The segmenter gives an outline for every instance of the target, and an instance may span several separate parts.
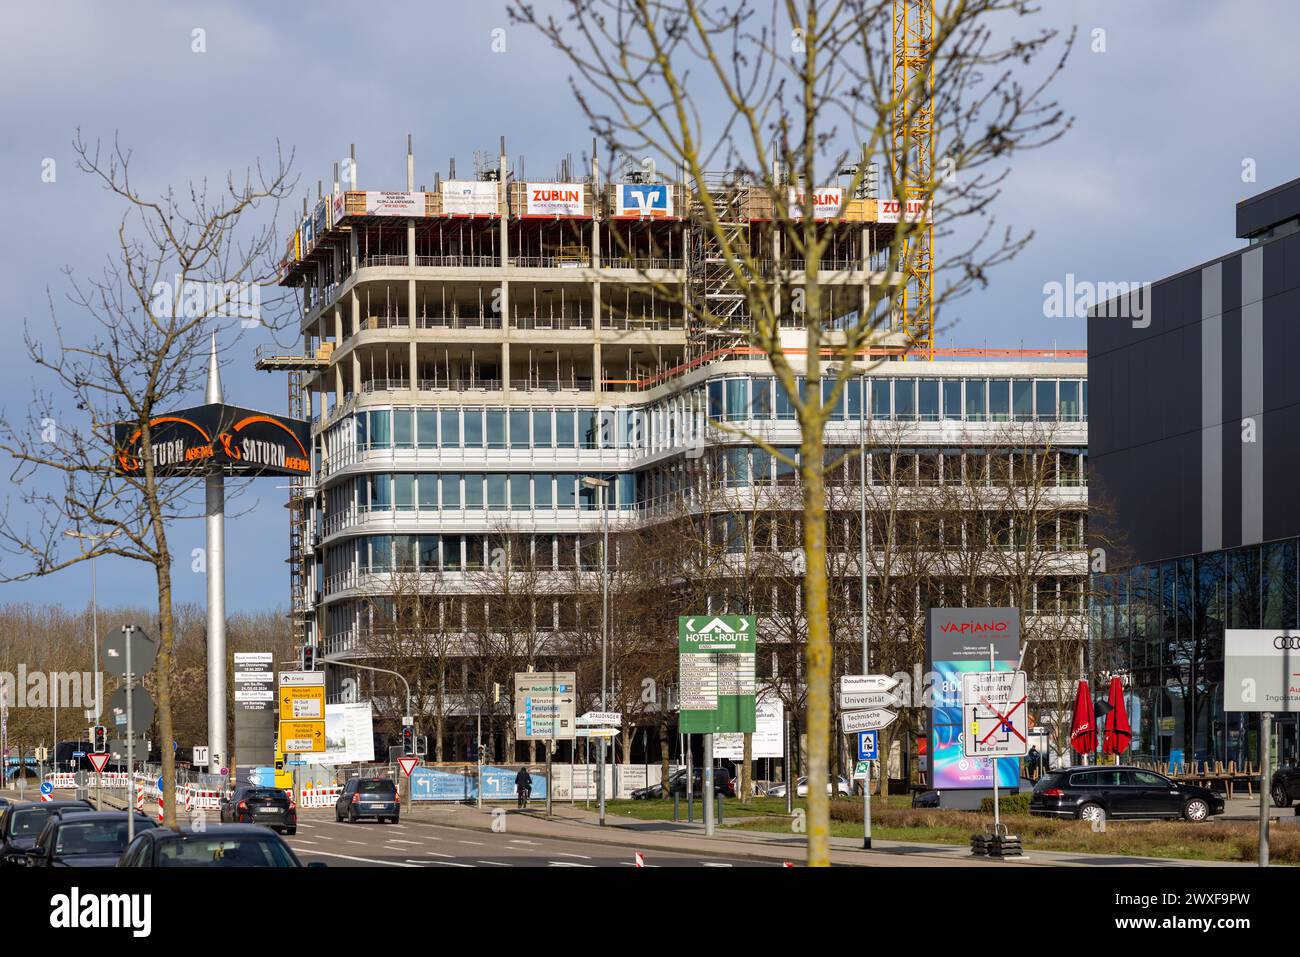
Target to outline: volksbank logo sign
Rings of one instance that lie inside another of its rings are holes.
[[[671,216],[673,211],[670,187],[666,184],[619,184],[617,188],[617,200],[614,215],[621,217],[643,217],[658,218]]]

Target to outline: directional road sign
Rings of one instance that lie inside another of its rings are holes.
[[[515,673],[515,707],[516,739],[523,740],[567,739],[574,737],[576,708],[576,675],[572,672],[538,672]]]
[[[841,712],[841,724],[843,733],[880,729],[886,727],[896,719],[896,713],[883,709],[871,709],[861,711]]]
[[[615,712],[603,712],[589,711],[577,718],[577,725],[614,726],[621,726],[623,714]]]
[[[325,751],[325,720],[316,721],[280,721],[281,750],[286,753],[312,753]]]
[[[874,730],[857,732],[858,748],[857,760],[878,760],[878,733]]]
[[[1026,677],[1023,671],[989,671],[985,672],[968,672],[962,675],[963,731],[963,754],[968,757],[1013,757],[1026,755],[1028,747],[1028,719],[1026,703]]]
[[[603,727],[583,726],[575,729],[574,733],[575,737],[602,738],[606,737],[611,738],[616,737],[618,733],[618,729],[610,727]]]
[[[899,684],[899,679],[893,676],[872,674],[874,675],[845,675],[841,677],[840,688],[841,694],[889,691]]]
[[[887,708],[894,707],[902,703],[901,699],[891,692],[887,691],[847,692],[841,691],[839,698],[841,710],[854,710],[868,708]]]
[[[684,733],[753,733],[756,729],[756,616],[710,616],[679,616],[679,730]]]
[[[40,786],[40,794],[47,795],[52,794],[53,786],[51,782],[45,781]]]

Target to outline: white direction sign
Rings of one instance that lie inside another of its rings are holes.
[[[872,674],[874,675],[847,675],[841,676],[840,687],[840,694],[846,694],[889,691],[899,685],[899,679],[895,676]]]
[[[868,708],[888,708],[900,705],[903,700],[888,691],[848,692],[841,691],[839,701],[841,710],[852,710]]]
[[[1023,671],[992,671],[988,672],[970,672],[962,674],[963,734],[963,754],[968,757],[1016,757],[1026,755],[1028,747],[1028,722],[1026,698],[1026,677]]]
[[[841,713],[841,724],[843,733],[850,733],[861,731],[882,729],[892,723],[897,717],[896,713],[885,709],[871,709],[859,711],[846,711]]]
[[[576,675],[572,672],[525,672],[515,674],[515,707],[516,739],[524,740],[568,739],[574,737],[576,705]]]
[[[608,725],[617,727],[621,725],[623,716],[617,712],[604,712],[588,711],[576,719],[577,725]]]

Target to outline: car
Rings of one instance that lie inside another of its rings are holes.
[[[355,824],[361,817],[374,817],[380,824],[389,819],[394,824],[399,823],[400,805],[395,782],[391,779],[354,777],[348,780],[335,804],[336,821],[342,822],[346,820]]]
[[[33,847],[26,852],[26,862],[29,867],[114,867],[128,843],[128,821],[122,811],[82,811],[78,813],[55,812],[49,816]],[[142,813],[135,813],[133,825],[137,833],[154,828],[155,822]]]
[[[911,806],[915,809],[933,809],[941,807],[941,792],[933,789],[929,789],[916,792],[913,796]]]
[[[183,827],[175,829],[156,828],[142,833],[120,854],[117,867],[253,867],[296,868],[304,866],[281,836],[261,826],[244,824],[210,824],[205,826]],[[313,861],[306,867],[326,866]]]
[[[297,805],[284,790],[272,787],[240,786],[220,802],[220,822],[225,823],[254,823],[270,827],[280,833],[296,834],[297,824]]]
[[[1271,780],[1270,791],[1273,803],[1277,807],[1290,807],[1294,800],[1300,799],[1300,765],[1291,765],[1278,768],[1274,773]]]
[[[17,802],[6,807],[0,815],[0,867],[25,867],[27,863],[26,852],[32,848],[52,813],[76,813],[94,811],[89,801],[64,799],[46,802]]]
[[[1202,822],[1224,811],[1224,798],[1210,789],[1175,781],[1157,772],[1130,766],[1081,766],[1048,773],[1036,783],[1031,796],[1029,811],[1033,815],[1074,818],[1096,822],[1112,819],[1151,818],[1180,818],[1193,822]]]
[[[735,796],[736,780],[725,767],[714,768],[714,793],[727,797]],[[668,794],[686,795],[686,772],[684,768],[680,768],[671,774],[668,780]],[[656,799],[664,796],[664,788],[662,784],[656,784],[634,790],[630,795],[633,800]],[[692,770],[692,793],[698,797],[703,792],[703,769],[695,766]]]
[[[851,795],[853,790],[852,785],[844,776],[839,775],[834,785],[828,779],[827,784],[827,795],[837,795],[847,796]],[[766,795],[772,797],[786,797],[787,783],[779,783],[768,787]],[[800,777],[796,785],[796,795],[800,797],[807,797],[807,777]]]

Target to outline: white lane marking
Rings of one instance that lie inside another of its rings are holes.
[[[413,867],[418,866],[412,864],[399,862],[365,858],[323,851],[309,851],[304,853],[310,856],[323,856],[337,858],[364,863],[386,866],[407,867]]]
[[[429,856],[433,856],[443,858],[451,858],[455,856],[453,855],[430,851],[426,851],[425,854]]]
[[[296,844],[314,845],[319,842],[301,839],[297,839],[293,842]]]
[[[435,860],[433,861],[420,861],[416,862],[417,866],[424,865],[435,865],[439,864],[447,866],[452,866],[469,868],[475,866],[472,864],[450,861]]]
[[[548,861],[549,866],[564,867],[583,867],[588,868],[595,867],[595,865],[585,864],[569,861]]]
[[[508,863],[484,860],[480,860],[476,863],[498,866],[504,866],[509,867],[514,865]]]
[[[417,845],[421,843],[420,841],[416,841],[404,839],[389,839],[387,843],[410,844]]]
[[[528,840],[520,839],[510,839],[509,843],[522,844],[536,846],[538,842]]]
[[[701,861],[701,866],[710,867],[733,867],[733,865],[729,863],[724,863]]]
[[[565,852],[556,852],[556,856],[563,857],[570,857],[579,858],[585,860],[591,860],[590,856],[580,854]]]
[[[348,843],[358,845],[366,846],[366,842],[351,840],[349,840]]]
[[[483,846],[483,842],[461,840],[457,842],[459,843],[468,845]]]

